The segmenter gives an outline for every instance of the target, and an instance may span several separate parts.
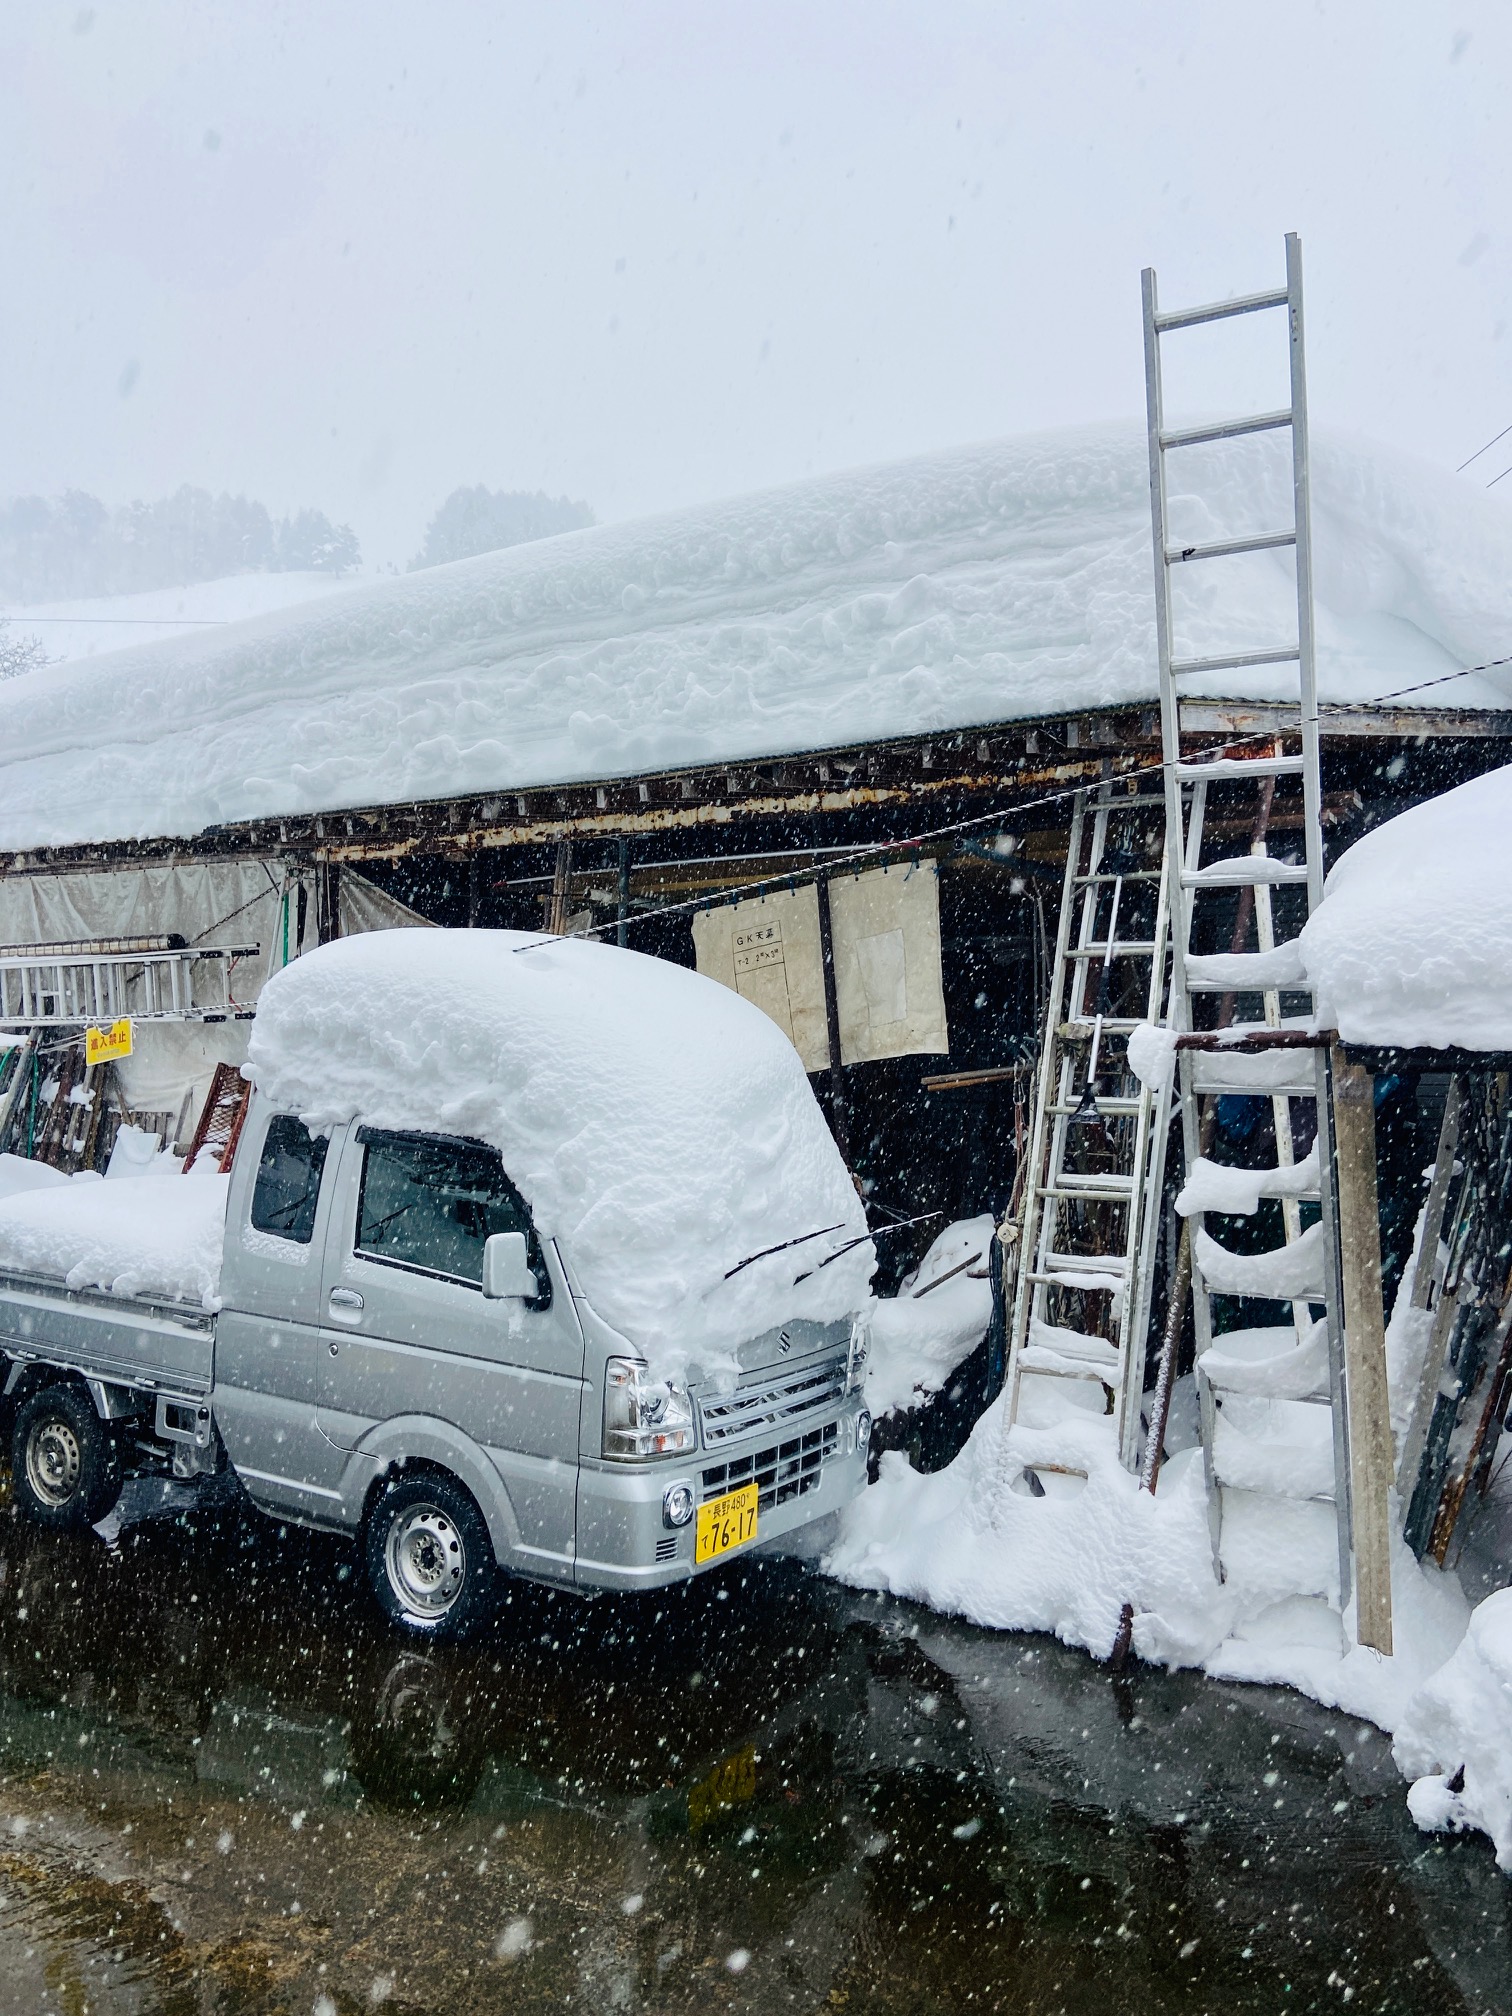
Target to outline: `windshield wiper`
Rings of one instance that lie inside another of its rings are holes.
[[[781,1242],[748,1256],[726,1272],[723,1278],[727,1280],[758,1260],[843,1228],[843,1221]]]

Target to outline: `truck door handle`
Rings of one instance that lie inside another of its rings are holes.
[[[360,1292],[344,1287],[335,1287],[330,1292],[328,1306],[332,1312],[342,1311],[361,1312],[364,1307],[364,1297]]]

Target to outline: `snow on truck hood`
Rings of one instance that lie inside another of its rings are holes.
[[[586,941],[501,931],[391,930],[338,941],[301,957],[266,983],[253,1027],[247,1068],[266,1097],[317,1127],[353,1120],[476,1137],[496,1146],[544,1236],[556,1239],[593,1310],[641,1349],[660,1376],[732,1366],[739,1344],[789,1318],[845,1319],[865,1306],[875,1258],[862,1207],[792,1045],[764,1014],[721,985],[664,961]],[[825,1235],[739,1266],[752,1255],[820,1231]],[[849,1241],[860,1241],[824,1267],[817,1264]]]
[[[333,594],[305,606],[26,675],[0,687],[0,847],[192,835],[219,822],[614,777],[1154,700],[1156,687],[1145,430],[1106,424],[954,449],[626,524],[601,526]],[[1325,699],[1360,701],[1504,655],[1512,628],[1512,510],[1464,480],[1370,443],[1314,430],[1314,500],[1319,686]],[[1174,532],[1196,538],[1284,522],[1290,476],[1284,441],[1267,439],[1185,457],[1204,500],[1172,490]],[[1271,645],[1291,632],[1289,561],[1264,553],[1229,563],[1220,604],[1213,584],[1182,583],[1184,637],[1195,652]],[[1507,682],[1492,674],[1429,690],[1423,705],[1504,706]],[[1285,672],[1260,670],[1208,680],[1207,691],[1258,699],[1280,691]]]

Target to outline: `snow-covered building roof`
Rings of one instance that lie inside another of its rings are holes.
[[[191,835],[219,823],[620,777],[1142,703],[1157,691],[1144,431],[1124,424],[1059,432],[943,452],[627,524],[603,526],[346,592],[245,622],[33,673],[0,688],[0,848]],[[1314,505],[1320,688],[1326,700],[1369,701],[1512,650],[1512,509],[1455,477],[1361,441],[1314,434]],[[1181,642],[1197,654],[1283,643],[1293,631],[1290,557],[1266,553],[1223,563],[1222,609],[1215,566],[1190,570]],[[1175,536],[1198,538],[1286,523],[1288,464],[1265,438],[1193,453],[1192,494],[1171,497]],[[1434,706],[1505,707],[1512,686],[1499,674],[1429,690]],[[1262,700],[1282,692],[1275,669],[1217,682],[1222,697]]]

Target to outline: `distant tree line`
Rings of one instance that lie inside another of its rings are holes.
[[[0,504],[0,599],[19,602],[53,601],[180,586],[240,573],[314,570],[340,574],[360,565],[359,542],[349,526],[334,524],[323,512],[306,509],[276,520],[261,503],[184,485],[170,497],[150,502],[135,501],[112,510],[92,495],[74,489],[57,498],[25,497]]]
[[[584,503],[535,493],[496,492],[479,485],[454,489],[435,514],[427,527],[421,551],[409,564],[410,572],[590,526],[595,522],[593,511]]]

